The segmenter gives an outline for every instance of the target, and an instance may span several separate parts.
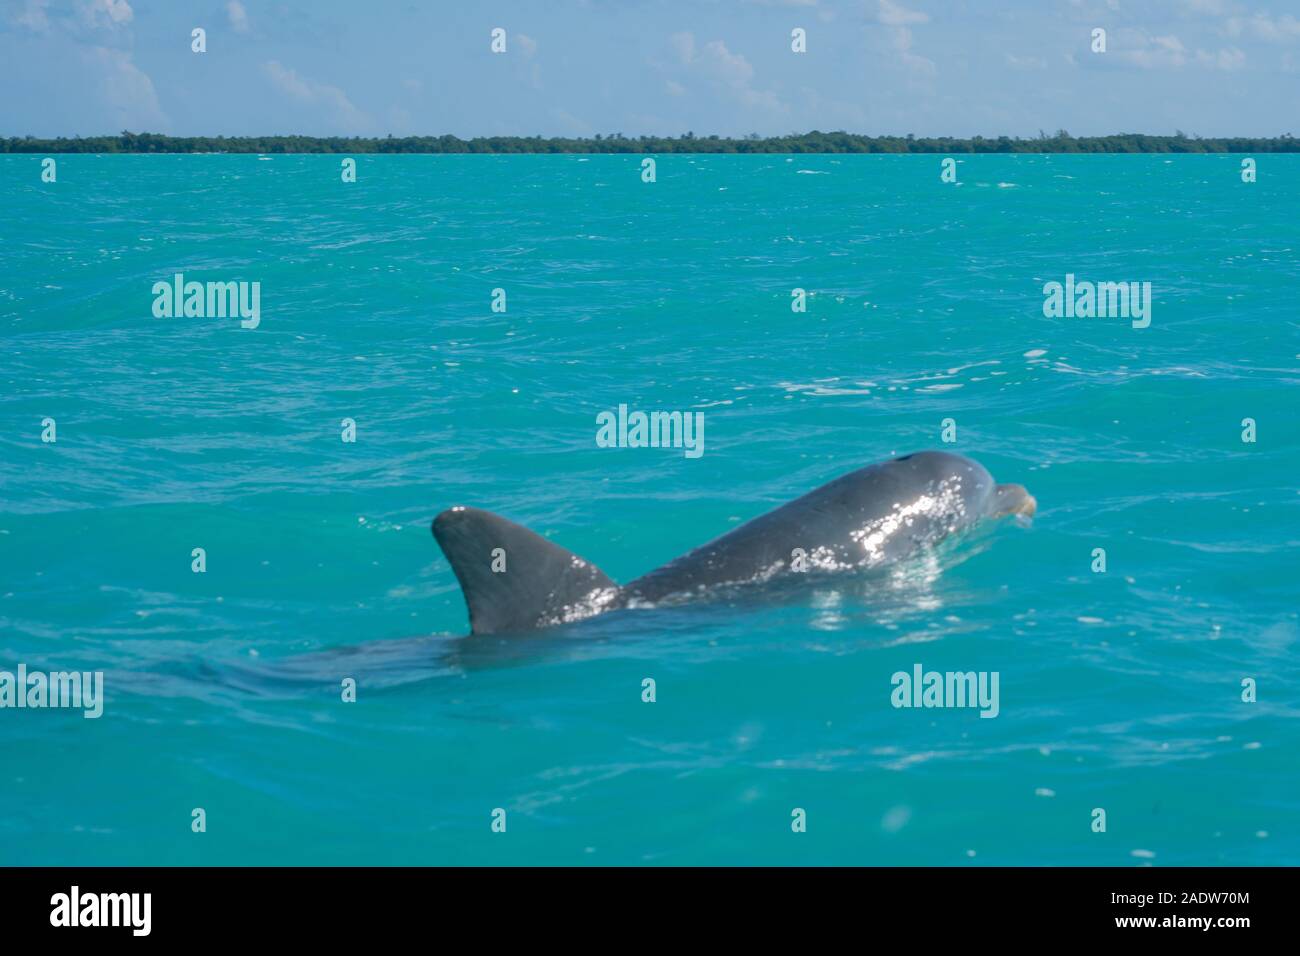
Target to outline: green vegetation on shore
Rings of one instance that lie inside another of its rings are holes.
[[[271,154],[302,153],[364,154],[371,153],[634,153],[641,154],[686,153],[1234,153],[1300,152],[1300,141],[1287,134],[1271,138],[1208,138],[1131,134],[1076,138],[1063,131],[1028,139],[1006,137],[961,139],[948,137],[870,136],[840,132],[818,132],[778,137],[725,138],[687,133],[679,137],[626,137],[620,133],[589,138],[518,137],[483,137],[466,140],[453,136],[363,138],[294,136],[214,137],[172,137],[159,134],[123,132],[119,135],[47,139],[28,137],[0,139],[0,153],[248,153]]]

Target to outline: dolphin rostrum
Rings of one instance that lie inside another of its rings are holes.
[[[923,451],[858,469],[758,517],[621,587],[596,566],[519,525],[487,511],[460,506],[444,511],[433,521],[432,530],[463,590],[473,634],[518,633],[576,621],[613,610],[698,597],[717,587],[762,582],[805,571],[832,572],[871,568],[909,556],[984,518],[1012,514],[1033,516],[1037,503],[1021,484],[996,484],[987,469],[971,459],[947,452]]]

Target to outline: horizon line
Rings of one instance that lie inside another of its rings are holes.
[[[1000,135],[992,137],[917,136],[913,134],[867,134],[820,130],[773,136],[750,135],[739,137],[685,133],[676,136],[611,134],[577,137],[512,134],[464,137],[449,133],[401,136],[313,135],[293,133],[228,136],[224,134],[186,136],[125,130],[119,133],[49,137],[19,136],[0,137],[1,153],[338,153],[571,153],[890,153],[1189,153],[1300,152],[1300,141],[1288,132],[1269,137],[1247,136],[1206,137],[1183,134],[1118,133],[1075,137],[1064,130],[1032,137]],[[286,149],[289,144],[310,149]]]

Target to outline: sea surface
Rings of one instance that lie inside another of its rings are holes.
[[[0,669],[103,671],[105,712],[0,708],[0,864],[1300,864],[1300,484],[1299,155],[1260,155],[1258,183],[1241,182],[1241,156],[966,155],[945,184],[938,156],[661,156],[648,184],[638,156],[359,156],[357,182],[342,183],[340,156],[63,156],[45,184],[38,155],[0,157]],[[961,452],[1037,496],[1032,524],[1007,519],[884,576],[822,580],[771,601],[758,594],[618,613],[526,639],[470,638],[460,589],[429,532],[436,513],[459,503],[499,511],[626,580],[860,465],[928,447]],[[704,412],[705,450],[597,447],[596,415],[618,408]],[[155,317],[153,286],[182,272],[188,281],[260,281],[260,326],[220,317]],[[893,707],[893,673],[924,670],[998,673],[1000,712]],[[1045,282],[1150,281],[1152,322],[1043,316]],[[792,312],[792,289],[807,290],[807,312]]]

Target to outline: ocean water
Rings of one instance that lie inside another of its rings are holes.
[[[937,156],[663,156],[649,185],[635,156],[360,156],[357,183],[341,183],[339,156],[85,156],[58,157],[58,183],[42,184],[38,156],[0,157],[0,669],[104,671],[106,705],[99,720],[72,710],[0,709],[0,864],[1292,864],[1300,862],[1300,688],[1297,617],[1300,156],[1261,156],[1258,183],[1242,184],[1237,156],[967,156],[944,185]],[[432,517],[456,503],[490,508],[534,529],[625,581],[839,474],[893,455],[936,446],[969,455],[1039,499],[1031,525],[1006,520],[883,577],[820,581],[771,601],[747,594],[691,606],[632,610],[522,640],[470,639],[459,587],[428,531]],[[705,452],[596,447],[596,415],[618,407],[705,412]],[[261,282],[261,320],[153,317],[152,284],[180,272],[188,279]],[[891,675],[923,669],[997,672],[1001,711],[893,708]],[[1044,282],[1150,281],[1152,322],[1043,316]],[[793,288],[809,291],[807,313],[791,312]]]

